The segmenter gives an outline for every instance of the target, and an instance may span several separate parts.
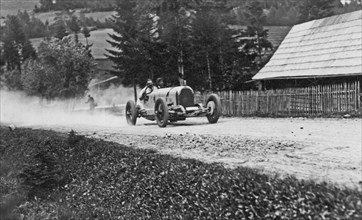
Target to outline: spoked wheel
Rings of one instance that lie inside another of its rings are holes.
[[[126,105],[125,113],[127,122],[130,125],[134,125],[136,124],[137,116],[138,112],[137,114],[137,109],[135,105],[135,102],[133,100],[129,100]]]
[[[167,106],[166,102],[163,98],[159,98],[156,100],[155,107],[155,116],[157,123],[159,127],[166,127],[169,117],[168,107]]]
[[[207,110],[207,114],[206,116],[210,124],[211,123],[216,123],[218,120],[221,114],[221,102],[219,96],[215,94],[212,94],[208,97],[207,102],[207,106],[206,104]]]

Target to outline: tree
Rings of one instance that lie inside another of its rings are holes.
[[[41,6],[39,10],[42,11],[48,11],[52,10],[54,6],[53,5],[52,0],[40,0],[40,4]]]
[[[21,63],[21,58],[19,49],[20,45],[19,45],[9,37],[5,37],[3,41],[4,45],[3,54],[3,60],[6,66],[7,71],[8,70],[12,70],[17,69],[20,71]]]
[[[62,40],[54,39],[42,42],[39,47],[38,52],[38,58],[25,64],[26,68],[22,76],[22,83],[26,91],[30,94],[36,94],[43,97],[52,98],[58,97],[61,98],[71,98],[83,96],[87,89],[90,78],[90,74],[94,65],[93,58],[89,56],[89,51],[84,45],[75,42],[69,37],[64,37]]]
[[[35,15],[32,15],[29,25],[27,28],[28,30],[24,31],[27,33],[28,38],[39,38],[48,37],[50,36],[49,23],[50,22],[47,22],[43,23],[40,19],[35,17]]]
[[[54,31],[54,36],[60,40],[67,36],[68,36],[67,29],[66,31],[66,26],[63,20],[58,20],[52,25],[54,26],[52,26],[54,30],[53,33]]]
[[[6,67],[6,71],[1,71],[1,79],[6,85],[10,89],[18,90],[22,89],[21,82],[22,64],[26,59],[30,58],[34,58],[36,55],[35,50],[26,36],[24,32],[23,27],[20,22],[18,16],[8,16],[5,22],[4,32],[2,42],[3,40],[4,45],[1,53],[3,61]]]
[[[21,70],[22,55],[21,53],[22,47],[26,40],[26,37],[21,24],[17,16],[13,16],[11,15],[6,18],[5,25],[4,38],[3,40],[5,45],[4,48],[4,56],[8,71],[17,68],[20,72]]]
[[[48,98],[56,96],[56,91],[61,91],[62,87],[61,80],[61,74],[54,74],[56,70],[44,66],[43,63],[37,60],[28,60],[24,65],[24,70],[21,76],[21,80],[24,90],[28,95],[37,96],[44,98]]]
[[[191,24],[193,17],[193,10],[197,1],[189,0],[172,0],[168,1],[164,0],[165,1],[160,1],[160,4],[155,6],[154,9],[156,13],[159,18],[158,25],[158,32],[160,36],[161,41],[167,45],[168,57],[165,61],[169,67],[167,70],[170,79],[174,78],[178,78],[182,82],[185,76],[185,72],[188,72],[191,65],[189,58],[191,55],[190,44]]]
[[[37,55],[35,50],[29,39],[26,39],[22,47],[22,52],[21,50],[22,58],[24,61],[30,58],[32,59],[36,58]]]
[[[142,46],[142,41],[138,27],[140,17],[137,6],[137,2],[134,0],[123,0],[118,2],[117,9],[116,8],[117,14],[113,16],[111,20],[114,25],[113,30],[117,33],[109,35],[111,39],[106,41],[115,49],[107,50],[107,56],[114,64],[116,70],[115,74],[119,76],[123,81],[122,83],[127,86],[129,85],[133,85],[135,97],[137,100],[137,90],[136,85],[139,84],[144,85],[144,76],[149,77],[147,66],[147,59],[144,55],[144,49]]]
[[[76,16],[74,15],[72,15],[70,20],[67,23],[67,25],[72,32],[73,32],[75,39],[76,42],[80,41],[78,39],[78,33],[79,33],[81,29],[79,25],[79,22]]]
[[[299,18],[299,13],[296,7],[291,6],[291,7],[284,6],[280,6],[276,9],[273,5],[269,10],[268,14],[267,15],[267,21],[268,25],[292,26],[293,25],[297,24]]]
[[[140,44],[143,55],[146,61],[147,67],[149,74],[143,75],[144,79],[140,82],[141,86],[146,81],[146,77],[155,79],[157,77],[162,77],[167,79],[167,81],[170,81],[169,74],[167,74],[167,66],[165,61],[169,58],[169,54],[167,50],[167,46],[166,43],[161,41],[155,20],[158,18],[147,9],[142,9],[142,14],[138,23],[138,29],[139,31],[138,36],[140,40]]]
[[[31,16],[30,17],[27,11],[18,11],[17,16],[21,24],[22,24],[23,30],[27,38],[33,38],[44,37],[49,35],[49,31],[48,28],[40,19],[36,18],[34,14]]]
[[[347,1],[342,9],[342,10],[338,11],[341,13],[346,13],[355,11],[360,10],[362,10],[362,1],[360,0],[352,0],[348,3]]]
[[[238,57],[237,62],[235,62],[235,67],[231,76],[230,80],[232,89],[236,89],[240,90],[245,84],[243,86],[243,82],[250,80],[255,73],[264,65],[264,56],[267,50],[271,49],[272,47],[271,43],[268,40],[268,30],[263,29],[266,22],[266,16],[264,13],[262,5],[259,1],[248,0],[246,4],[244,9],[241,14],[244,20],[243,22],[247,25],[247,28],[240,33],[239,40],[242,45],[241,52]]]
[[[58,12],[56,13],[56,17],[54,18],[55,22],[50,26],[51,31],[54,37],[55,37],[61,40],[64,37],[69,35],[69,32],[67,32],[71,29],[67,26],[71,23],[72,16],[72,12],[67,11],[69,10],[63,10],[65,11]],[[74,24],[74,28],[77,29],[76,24]]]
[[[2,44],[0,44],[0,68],[2,69],[3,66],[5,66],[5,62],[4,51],[4,45]]]
[[[232,19],[227,16],[223,16],[226,5],[211,3],[207,3],[199,6],[196,11],[194,20],[192,22],[192,38],[191,42],[192,46],[193,69],[191,73],[187,73],[186,76],[192,87],[196,89],[207,89],[212,90],[225,88],[226,79],[225,76],[228,75],[233,64],[233,60],[237,59],[238,49],[238,44],[234,37],[237,33],[227,25],[233,23]]]
[[[82,33],[83,35],[86,39],[86,44],[88,47],[89,43],[88,45],[88,39],[91,35],[90,36],[90,31],[87,27],[83,27],[85,28],[82,28]]]
[[[288,11],[286,12],[285,16],[282,17],[281,21],[281,25],[291,26],[296,24],[298,23],[298,19],[299,13],[296,7],[290,7]]]
[[[266,49],[272,47],[267,40],[267,30],[264,30],[265,16],[259,3],[248,2],[251,6],[246,10],[245,23],[249,24],[246,30],[240,31],[230,27],[235,23],[235,19],[230,12],[232,4],[221,0],[217,1],[169,0],[147,1],[127,0],[120,0],[117,9],[117,14],[112,18],[115,34],[109,35],[112,39],[108,41],[113,49],[109,50],[107,55],[113,62],[116,70],[115,74],[121,78],[124,85],[133,85],[136,92],[136,85],[144,86],[147,77],[153,78],[161,76],[165,78],[168,83],[175,85],[178,78],[185,79],[195,89],[209,89],[213,90],[230,89],[239,89],[242,82],[249,80],[262,64],[262,58]]]
[[[334,7],[339,6],[341,6],[341,2],[338,0],[301,0],[298,5],[299,17],[299,21],[300,23],[305,22],[316,19],[319,19],[331,16],[335,14],[334,9]]]
[[[21,82],[21,72],[17,69],[8,70],[0,69],[1,73],[0,77],[1,85],[10,90],[18,91],[23,89]]]

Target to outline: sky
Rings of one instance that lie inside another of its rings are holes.
[[[348,3],[352,0],[341,0],[341,1],[343,4],[347,2]]]

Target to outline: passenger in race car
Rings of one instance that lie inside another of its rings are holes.
[[[166,87],[165,86],[165,85],[162,77],[158,78],[156,80],[156,85],[158,89]]]

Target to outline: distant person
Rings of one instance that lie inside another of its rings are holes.
[[[90,104],[89,105],[89,109],[92,111],[94,111],[94,110],[97,105],[95,102],[94,98],[90,95],[88,95],[88,99],[86,103]]]
[[[166,88],[165,87],[164,81],[162,77],[158,78],[156,80],[156,85],[158,89],[162,88]]]

